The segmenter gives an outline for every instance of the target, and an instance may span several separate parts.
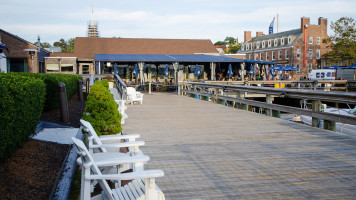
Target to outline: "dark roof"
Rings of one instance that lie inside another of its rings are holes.
[[[50,53],[50,57],[76,57],[74,53],[64,52],[53,52],[55,53]]]
[[[286,37],[291,35],[295,35],[302,34],[301,29],[294,29],[292,30],[286,31],[272,34],[266,35],[261,36],[252,38],[249,42],[254,42],[266,40],[277,38],[283,37],[284,36]]]
[[[77,37],[75,41],[75,55],[80,59],[94,59],[94,54],[161,54],[184,55],[193,55],[197,53],[218,53],[218,52],[210,40],[184,39],[153,39],[131,38],[103,38],[81,37]]]
[[[32,45],[36,48],[38,47],[34,44],[18,36],[3,30],[4,29],[0,29],[0,32],[3,32],[8,35],[16,39],[28,44]],[[44,51],[44,52],[48,53],[50,52],[43,48],[40,48],[40,51]]]

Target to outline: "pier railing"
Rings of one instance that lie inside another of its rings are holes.
[[[242,109],[248,110],[248,105],[266,109],[266,114],[270,116],[277,116],[275,111],[311,116],[313,118],[312,123],[313,126],[318,127],[321,119],[324,119],[324,128],[335,130],[335,122],[339,122],[356,125],[356,117],[352,117],[343,115],[321,112],[321,101],[356,105],[356,93],[350,92],[336,92],[332,91],[310,90],[264,87],[254,86],[236,85],[211,83],[189,82],[185,82],[180,86],[182,89],[181,94],[191,95],[201,99],[215,101],[221,103],[226,103],[231,102],[233,106]],[[287,98],[293,98],[303,100],[312,100],[312,110],[303,109],[301,108],[276,104],[272,104],[274,97]],[[266,100],[265,102],[248,99],[246,99],[248,93],[253,94],[261,94],[265,95]]]
[[[270,80],[268,81],[206,81],[204,82],[208,83],[227,84],[232,85],[259,86],[268,87],[275,87],[279,88],[286,87],[294,89],[325,90],[344,91],[355,90],[356,88],[356,81],[338,80]]]
[[[114,75],[115,86],[119,93],[120,93],[121,99],[126,99],[126,89],[127,85],[123,82],[119,75]]]

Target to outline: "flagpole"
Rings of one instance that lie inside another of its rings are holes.
[[[277,34],[278,32],[278,21],[279,23],[278,18],[278,7],[277,10]]]

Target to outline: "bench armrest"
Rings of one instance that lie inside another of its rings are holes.
[[[100,140],[104,143],[106,141],[120,140],[122,139],[131,141],[135,141],[135,139],[140,137],[140,135],[138,134],[130,134],[126,135],[105,135],[99,136]]]
[[[134,172],[119,174],[114,174],[96,175],[85,175],[85,179],[88,180],[97,180],[101,179],[110,180],[125,180],[142,179],[163,177],[165,173],[161,170],[145,170],[147,171]]]

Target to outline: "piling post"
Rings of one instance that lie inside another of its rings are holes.
[[[86,92],[88,95],[90,90],[89,89],[89,84],[90,80],[88,77],[86,80]]]
[[[272,104],[272,96],[270,95],[266,95],[266,103],[268,104]],[[266,111],[266,115],[271,116],[272,116],[272,109],[268,109],[267,107]]]
[[[248,106],[249,105],[240,103],[240,105],[238,107],[243,110],[248,110]],[[244,94],[242,92],[238,91],[237,94],[237,98],[242,99],[244,99]]]
[[[312,111],[315,112],[320,112],[320,108],[321,104],[320,100],[316,100],[312,102]],[[318,118],[312,117],[312,126],[315,127],[319,127],[320,120]]]
[[[61,82],[58,84],[59,90],[59,97],[60,111],[61,119],[64,123],[68,123],[69,121],[69,114],[67,98],[65,84]]]
[[[82,81],[80,78],[78,81],[78,99],[79,101],[83,101],[83,92],[82,85]]]
[[[151,82],[149,82],[149,94],[151,94]],[[179,92],[178,93],[179,95]]]

